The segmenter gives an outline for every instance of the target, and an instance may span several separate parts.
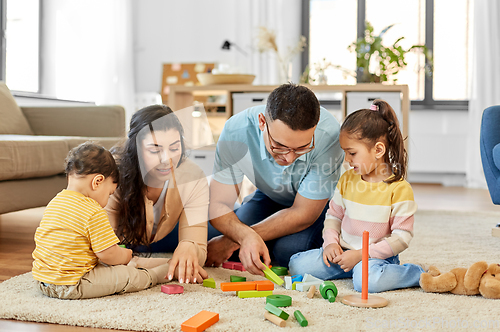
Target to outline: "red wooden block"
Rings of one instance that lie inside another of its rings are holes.
[[[269,280],[262,280],[258,281],[254,281],[254,282],[256,285],[256,290],[259,291],[263,291],[274,290],[274,283]]]
[[[179,285],[170,284],[168,285],[163,285],[161,286],[161,290],[163,293],[170,294],[179,294],[184,292],[184,287]]]
[[[223,268],[230,269],[234,269],[234,266],[235,262],[227,261],[228,262],[224,262],[222,265]]]
[[[228,291],[237,291],[256,290],[257,286],[254,281],[249,281],[247,282],[237,282],[221,283],[220,286],[221,290],[225,292]]]
[[[194,316],[187,320],[181,324],[181,330],[185,332],[199,332],[203,331],[212,325],[219,321],[219,314],[203,310]]]
[[[246,270],[243,265],[243,264],[239,262],[235,262],[233,265],[233,269],[241,271],[246,271]]]

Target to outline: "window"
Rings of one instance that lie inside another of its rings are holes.
[[[311,73],[315,73],[315,68],[326,62],[345,68],[341,70],[330,66],[325,72],[327,84],[355,84],[356,80],[351,74],[356,72],[356,61],[355,54],[346,50],[349,45],[365,32],[365,20],[372,24],[376,35],[389,25],[396,24],[384,35],[383,44],[390,45],[400,37],[406,37],[398,44],[406,48],[416,44],[424,44],[433,52],[434,68],[432,77],[427,76],[424,71],[425,59],[424,55],[419,53],[409,54],[407,68],[398,74],[398,84],[407,84],[410,89],[410,98],[413,104],[431,108],[440,105],[466,106],[469,95],[468,82],[470,61],[472,16],[471,10],[474,0],[360,0],[356,1],[334,0],[307,0],[309,8],[304,11],[306,22],[303,26],[303,33],[309,36],[308,51],[303,66],[309,62]]]
[[[40,45],[39,41],[40,13],[40,0],[1,0],[1,17],[2,37],[1,41],[2,45],[2,53],[0,57],[2,59],[1,74],[0,79],[5,81],[10,90],[38,93],[40,91],[39,76],[39,63]]]

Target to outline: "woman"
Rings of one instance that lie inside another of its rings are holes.
[[[111,225],[123,244],[137,251],[144,251],[148,248],[154,252],[173,252],[168,275],[168,279],[176,278],[181,282],[201,283],[207,274],[202,267],[205,263],[207,251],[207,227],[209,196],[208,182],[203,171],[186,157],[182,125],[170,108],[164,105],[152,105],[139,110],[132,116],[128,138],[124,144],[115,151],[120,173],[120,181],[116,192],[112,195],[106,208]],[[165,259],[150,260],[135,260],[139,268],[164,263]]]

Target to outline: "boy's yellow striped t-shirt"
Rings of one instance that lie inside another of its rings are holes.
[[[47,283],[59,285],[75,285],[83,275],[94,268],[98,264],[98,259],[95,253],[106,249],[120,242],[112,229],[106,212],[95,200],[75,191],[62,190],[46,207],[43,217],[35,234],[36,247],[32,255],[34,259],[32,272],[34,279]]]

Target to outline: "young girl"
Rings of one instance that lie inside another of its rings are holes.
[[[33,253],[34,259],[32,273],[38,288],[44,295],[64,299],[78,299],[100,297],[112,294],[139,291],[150,287],[158,283],[164,282],[169,269],[169,264],[164,264],[148,269],[138,269],[126,265],[132,260],[132,250],[118,247],[119,241],[109,223],[108,217],[103,208],[107,203],[110,195],[115,191],[119,177],[117,166],[110,152],[95,143],[87,142],[71,150],[67,156],[65,169],[68,180],[67,188],[59,193],[48,205],[35,235],[36,248]],[[134,261],[133,267],[151,261],[144,258]]]
[[[292,275],[308,273],[316,277],[326,280],[353,277],[354,290],[361,291],[362,277],[362,231],[369,231],[370,238],[369,253],[369,280],[368,291],[373,293],[408,287],[418,286],[420,275],[424,271],[422,267],[412,264],[400,265],[398,254],[407,248],[413,236],[413,216],[417,209],[410,184],[405,179],[407,168],[407,157],[403,139],[395,112],[389,104],[381,100],[375,100],[369,109],[361,109],[347,116],[341,127],[339,140],[342,148],[345,152],[345,159],[352,168],[343,174],[338,183],[325,218],[323,234],[324,243],[322,248],[299,253],[291,257],[289,267]]]

